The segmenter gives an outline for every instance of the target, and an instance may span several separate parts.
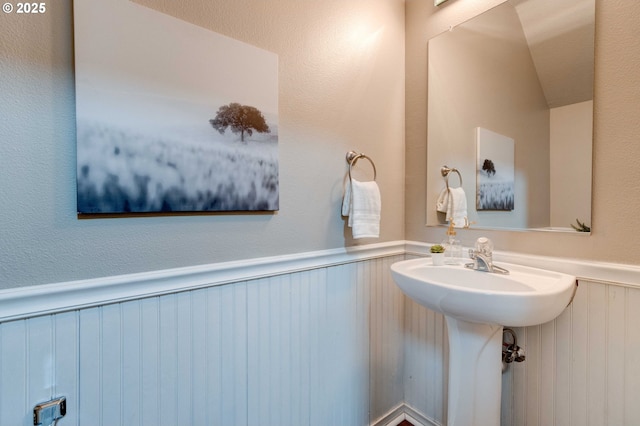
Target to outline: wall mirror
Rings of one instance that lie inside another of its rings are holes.
[[[446,165],[459,171],[467,204],[467,216],[473,228],[559,231],[576,232],[577,222],[590,226],[591,218],[594,40],[595,0],[509,0],[431,39],[428,44],[428,92],[427,227],[446,224],[446,213],[438,212],[436,203],[446,183],[440,169]],[[480,200],[492,196],[509,198],[511,190],[511,202],[482,204]],[[459,187],[457,175],[450,175],[450,187]],[[486,167],[487,158],[496,166],[494,171]]]

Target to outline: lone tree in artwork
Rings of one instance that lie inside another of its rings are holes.
[[[223,135],[229,126],[234,134],[240,133],[242,142],[244,143],[245,133],[251,136],[254,131],[261,133],[269,133],[270,130],[261,111],[254,107],[235,103],[230,103],[219,108],[215,118],[208,120],[213,128]]]
[[[493,161],[489,159],[485,159],[482,168],[482,170],[486,172],[486,174],[490,177],[496,173],[495,167]]]

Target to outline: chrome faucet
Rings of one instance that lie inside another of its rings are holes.
[[[475,262],[468,264],[470,268],[480,271],[493,272],[493,265],[492,258],[491,254],[487,255],[483,253],[477,251],[473,249],[469,249],[469,257]]]
[[[493,264],[492,256],[493,244],[487,237],[480,237],[476,242],[475,249],[469,249],[469,257],[474,261],[471,263],[465,264],[465,267],[479,271],[504,274],[509,274],[509,271]]]

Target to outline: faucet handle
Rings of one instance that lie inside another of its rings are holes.
[[[493,244],[491,240],[485,237],[481,237],[476,240],[475,247],[475,249],[477,253],[481,253],[487,256],[491,256],[493,251]]]

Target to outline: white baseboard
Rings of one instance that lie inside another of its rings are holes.
[[[396,407],[372,423],[371,426],[396,426],[404,420],[404,404],[401,404]]]
[[[423,415],[408,405],[404,404],[403,406],[405,415],[405,419],[411,423],[416,426],[442,426],[442,424],[438,422]]]
[[[397,426],[405,420],[410,422],[415,426],[442,426],[441,424],[424,416],[406,404],[401,404],[374,422],[371,426]]]

